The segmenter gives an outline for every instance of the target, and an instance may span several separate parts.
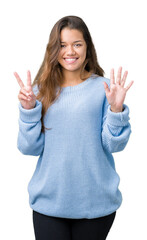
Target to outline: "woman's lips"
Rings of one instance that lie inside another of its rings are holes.
[[[69,64],[74,63],[79,59],[77,58],[64,58],[65,62]]]

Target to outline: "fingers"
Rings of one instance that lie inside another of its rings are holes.
[[[29,70],[27,73],[27,86],[30,87],[31,87],[31,74]]]
[[[117,75],[116,83],[120,84],[121,82],[121,77],[122,71],[122,67],[119,67]]]
[[[128,90],[132,85],[134,82],[135,81],[131,81],[125,89],[126,89],[127,92]]]
[[[27,96],[31,96],[32,94],[32,92],[28,92],[25,88],[21,88],[20,93],[21,93]]]
[[[27,89],[30,91],[32,89],[31,80],[31,74],[29,70],[27,73]],[[24,86],[24,85],[20,77],[17,72],[14,72],[14,76],[15,76],[20,87],[23,88]]]
[[[112,84],[116,84],[115,83],[114,70],[115,69],[111,69],[110,76],[110,85]]]
[[[19,94],[18,97],[19,101],[24,100],[30,101],[31,99],[32,98],[25,96],[27,95],[22,94]]]
[[[24,85],[17,72],[14,72],[14,76],[16,77],[18,83],[21,88],[25,86]]]
[[[122,67],[119,67],[116,80],[116,83],[124,87],[128,73],[128,71],[125,71],[124,75],[123,76],[122,81],[121,79],[122,71]],[[114,69],[111,69],[111,83],[114,84],[115,84]]]
[[[20,100],[31,100],[32,95],[25,90],[26,89],[21,89],[19,93],[18,98]]]
[[[123,87],[124,87],[128,73],[128,71],[125,71],[123,77],[121,81],[122,69],[122,67],[119,67],[117,75],[116,83],[117,83]],[[114,69],[111,69],[110,78],[110,84],[114,84],[115,84]],[[132,85],[134,82],[135,81],[131,81],[125,89],[127,92],[128,90]],[[111,85],[110,86],[111,89]]]
[[[122,79],[121,84],[122,87],[124,87],[128,73],[128,71],[125,71],[125,72]]]

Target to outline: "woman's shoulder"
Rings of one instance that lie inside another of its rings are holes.
[[[99,85],[100,82],[100,84],[104,82],[105,82],[109,85],[107,86],[110,86],[110,79],[102,76],[100,76],[97,74],[92,74],[91,78],[92,76],[93,80],[94,78],[95,80]]]

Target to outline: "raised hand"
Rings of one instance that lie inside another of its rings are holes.
[[[27,85],[25,86],[19,76],[17,72],[14,72],[14,76],[15,76],[20,87],[21,88],[18,95],[18,98],[23,108],[27,109],[31,109],[35,107],[36,103],[36,97],[33,92],[31,82],[31,75],[29,70],[27,73]]]
[[[131,81],[128,85],[127,87],[124,87],[126,80],[128,72],[126,71],[125,71],[122,79],[121,80],[122,68],[121,66],[118,70],[116,82],[115,84],[114,69],[111,69],[110,78],[110,90],[106,82],[104,82],[104,86],[106,95],[108,101],[111,106],[111,111],[116,112],[122,112],[123,110],[123,105],[126,95],[126,94],[128,90],[132,85],[134,82],[135,81]]]

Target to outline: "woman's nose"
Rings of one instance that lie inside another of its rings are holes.
[[[67,50],[67,54],[75,54],[75,51],[73,47],[72,46],[68,46]]]

